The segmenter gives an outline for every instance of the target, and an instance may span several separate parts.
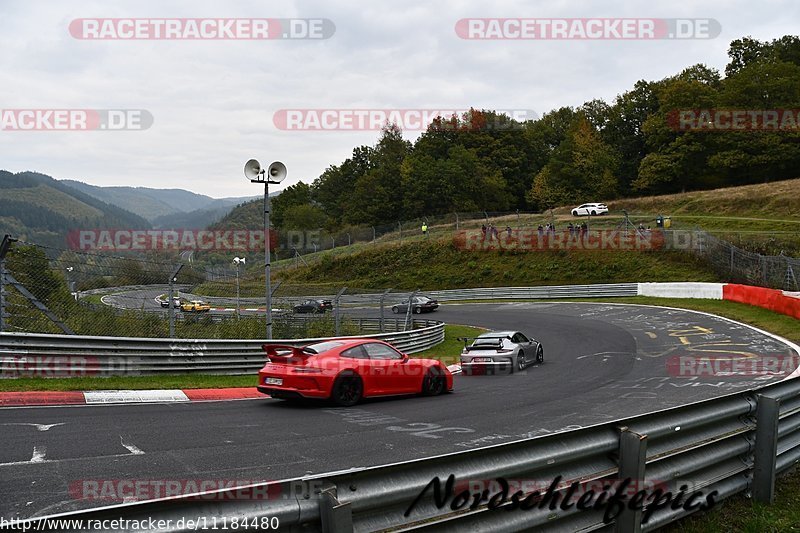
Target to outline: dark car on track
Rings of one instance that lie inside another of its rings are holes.
[[[274,398],[287,400],[308,398],[327,399],[341,406],[353,406],[365,397],[420,394],[427,396],[434,396],[453,390],[453,376],[443,363],[434,359],[412,358],[379,339],[357,339],[337,339],[314,343],[303,347],[296,347],[285,345],[263,345],[268,361],[259,372],[257,390]]]
[[[412,312],[416,314],[435,311],[439,306],[438,301],[425,296],[415,296],[412,300]],[[392,312],[396,314],[408,312],[408,300],[392,305]]]
[[[180,298],[173,298],[173,308],[180,308],[181,306],[181,302]],[[167,299],[162,299],[164,300],[160,300],[160,306],[163,308],[169,308],[169,300]]]
[[[323,313],[333,308],[332,300],[318,299],[310,299],[304,301],[292,307],[295,313]]]

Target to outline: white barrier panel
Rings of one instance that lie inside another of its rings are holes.
[[[688,282],[681,282],[679,283],[639,283],[637,294],[641,296],[678,298],[694,298],[723,300],[723,288],[724,284],[718,283]]]

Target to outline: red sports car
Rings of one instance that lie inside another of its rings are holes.
[[[373,339],[338,339],[311,344],[304,347],[294,347],[286,345],[263,345],[268,361],[259,373],[257,390],[274,398],[283,399],[295,399],[306,398],[329,399],[340,406],[352,406],[365,397],[410,394],[437,395],[453,389],[453,377],[449,370],[439,360],[410,358],[385,342]]]

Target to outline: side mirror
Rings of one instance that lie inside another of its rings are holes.
[[[409,360],[409,356],[407,354],[403,354],[402,363],[407,363]]]

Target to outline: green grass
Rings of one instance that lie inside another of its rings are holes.
[[[448,365],[459,361],[459,356],[464,346],[463,341],[459,341],[457,337],[474,337],[488,330],[471,326],[459,325],[445,325],[445,338],[443,342],[436,346],[427,350],[412,355],[412,357],[429,358],[437,359]]]
[[[189,374],[185,375],[131,376],[95,377],[51,378],[26,378],[0,379],[0,391],[8,392],[13,391],[64,391],[171,389],[210,388],[243,387],[254,387],[256,384],[255,373],[251,375],[235,376]]]
[[[585,252],[548,251],[544,252],[464,251],[459,249],[449,237],[367,248],[356,253],[334,257],[326,256],[307,267],[281,271],[280,278],[287,285],[327,284],[333,287],[347,285],[352,293],[359,289],[378,289],[392,287],[396,290],[428,290],[490,286],[517,286],[631,282],[645,277],[650,281],[718,281],[719,277],[700,259],[677,252],[643,252],[606,250]]]
[[[776,498],[772,505],[759,504],[741,495],[725,500],[712,510],[683,520],[661,530],[667,533],[727,533],[732,532],[759,533],[800,532],[800,471],[796,470],[778,479],[776,485]]]

